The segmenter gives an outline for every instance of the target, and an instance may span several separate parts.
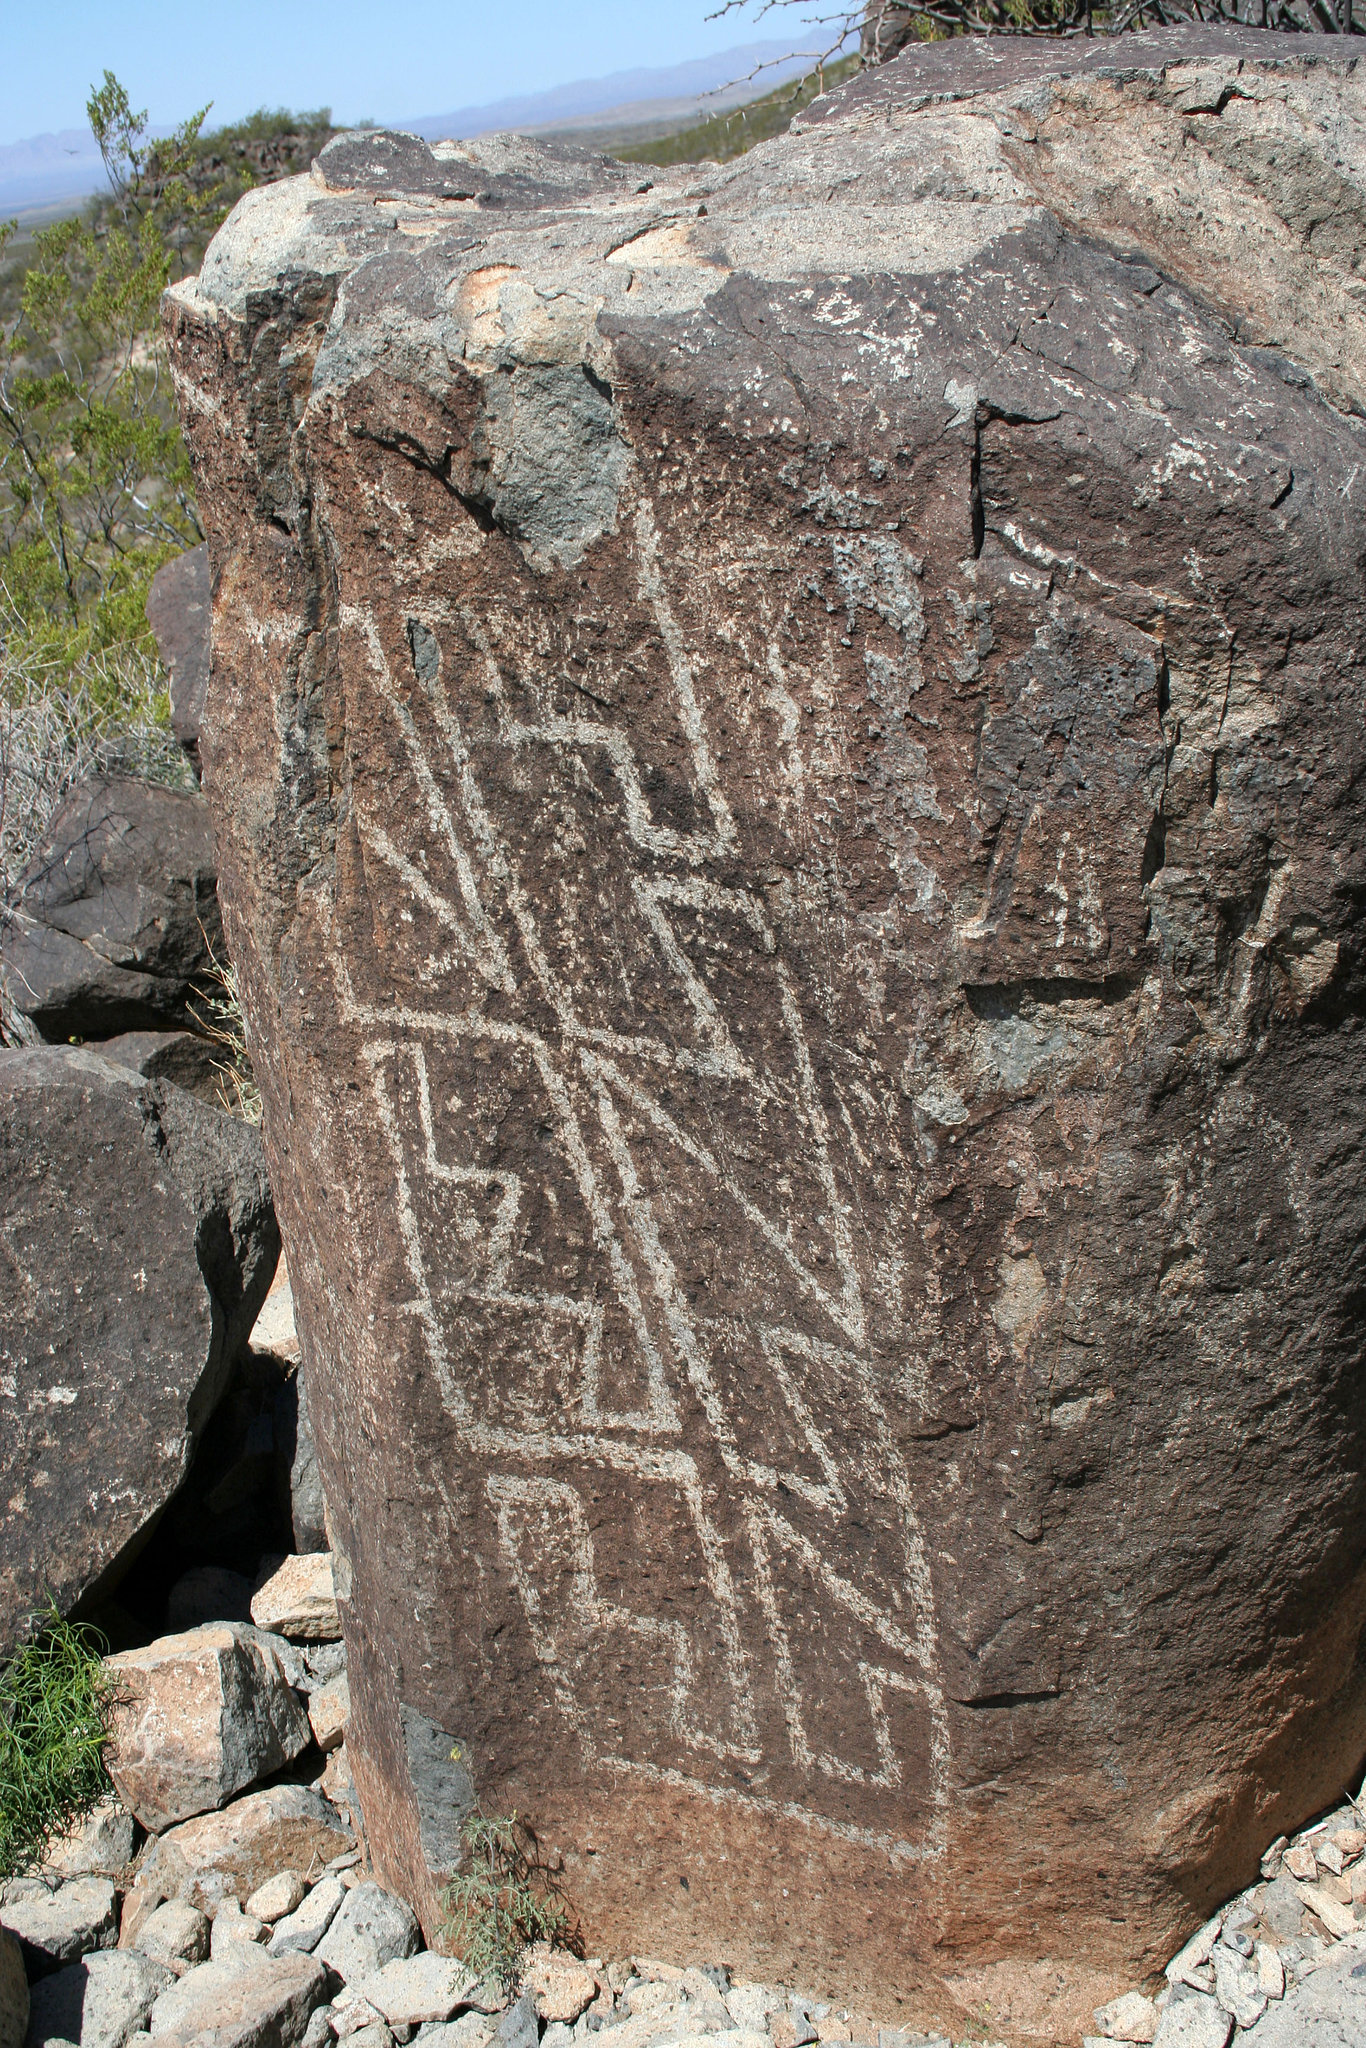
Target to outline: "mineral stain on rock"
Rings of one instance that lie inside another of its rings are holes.
[[[353,1712],[346,1741],[380,1874],[435,1924],[435,1872],[407,1728],[451,1731],[488,1811],[515,1805],[553,1850],[594,1947],[722,1951],[756,1975],[831,1982],[888,2002],[951,1970],[999,2005],[1020,1957],[1143,1973],[1253,1871],[1264,1841],[1335,1796],[1362,1752],[1361,1007],[1363,369],[1353,246],[1299,235],[1310,190],[1361,205],[1362,75],[1331,43],[1221,27],[1073,43],[913,50],[736,162],[654,174],[506,137],[460,146],[350,136],[302,179],[247,195],[166,312],[213,558],[214,658],[201,745],[339,1560]]]

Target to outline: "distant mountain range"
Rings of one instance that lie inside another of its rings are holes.
[[[682,125],[755,97],[807,69],[811,58],[790,56],[791,44],[774,40],[749,43],[675,66],[635,69],[445,113],[391,120],[384,124],[435,139],[462,139],[499,129],[531,131]],[[19,211],[82,199],[102,186],[101,160],[88,129],[71,129],[0,145],[0,218]]]

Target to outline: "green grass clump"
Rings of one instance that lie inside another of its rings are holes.
[[[0,1677],[0,1882],[38,1866],[51,1840],[88,1814],[112,1789],[104,1757],[113,1694],[110,1676],[102,1661],[94,1631],[70,1624],[50,1605],[33,1640],[17,1651]]]
[[[470,1868],[451,1882],[440,1896],[446,1916],[443,1930],[456,1954],[481,1981],[493,1980],[511,1995],[519,1985],[526,1948],[537,1942],[564,1942],[569,1926],[568,1914],[553,1892],[551,1874],[533,1860],[534,1842],[515,1812],[509,1816],[490,1818],[476,1812],[463,1821],[461,1832]]]

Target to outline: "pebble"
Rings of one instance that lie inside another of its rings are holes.
[[[311,1953],[322,1939],[347,1896],[347,1890],[338,1877],[325,1875],[306,1895],[297,1909],[277,1922],[268,1945],[268,1953],[273,1956],[295,1953]]]
[[[186,1902],[177,1899],[165,1902],[156,1908],[141,1927],[136,1943],[137,1951],[168,1966],[178,1974],[208,1958],[210,1945],[210,1923],[204,1914]]]
[[[350,1714],[349,1685],[345,1671],[311,1693],[307,1703],[308,1716],[315,1742],[320,1750],[328,1752],[339,1746],[343,1739]]]
[[[1284,1853],[1283,1862],[1292,1877],[1306,1883],[1311,1883],[1316,1879],[1318,1866],[1314,1849],[1308,1845],[1298,1844]]]
[[[256,1889],[247,1900],[245,1912],[259,1921],[273,1924],[295,1912],[307,1894],[308,1887],[304,1878],[294,1871],[287,1870],[278,1873]]]
[[[1154,2002],[1138,1992],[1130,1992],[1096,2010],[1093,2015],[1101,2036],[1116,2041],[1132,2043],[1151,2043],[1155,2038],[1158,2016]]]
[[[210,1940],[210,1958],[215,1961],[221,1960],[232,1947],[238,1944],[260,1944],[268,1935],[270,1930],[263,1921],[245,1913],[234,1896],[219,1905],[213,1917]]]
[[[251,1619],[261,1628],[275,1631],[292,1640],[309,1642],[338,1640],[341,1630],[335,1593],[331,1552],[287,1556],[251,1597]]]
[[[1155,2048],[1226,2048],[1233,2031],[1234,2019],[1211,1997],[1197,1995],[1172,2002],[1161,2015],[1155,2036]]]

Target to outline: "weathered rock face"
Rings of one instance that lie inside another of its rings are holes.
[[[350,1756],[378,1869],[427,1915],[473,1778],[487,1809],[515,1805],[556,1849],[592,1946],[713,1947],[752,1971],[908,1997],[933,1971],[1001,2016],[1018,1956],[1080,1955],[1096,1972],[1153,1961],[1248,1874],[1270,1833],[1333,1797],[1366,1744],[1362,1683],[1362,713],[1365,77],[1345,44],[1196,29],[1090,43],[935,46],[813,107],[790,136],[727,166],[643,173],[503,138],[459,147],[377,135],[330,144],[313,178],[247,195],[168,314],[215,567],[214,660],[202,749],[285,1226],[350,1652]]]
[[[207,544],[202,544],[166,562],[153,579],[145,608],[170,680],[172,729],[191,760],[198,765],[198,741],[209,674],[211,595],[210,570]]]
[[[201,796],[128,777],[95,775],[78,784],[56,815],[21,881],[0,949],[0,1012],[6,1031],[17,1042],[41,1042],[177,1029],[194,1021],[195,1001],[222,946],[212,828]]]
[[[53,1048],[0,1054],[0,1548],[0,1649],[11,1645],[22,1620],[51,1593],[64,1608],[97,1589],[161,1512],[184,1478],[196,1441],[247,1338],[273,1273],[280,1242],[257,1132],[177,1089],[82,1050]]]

